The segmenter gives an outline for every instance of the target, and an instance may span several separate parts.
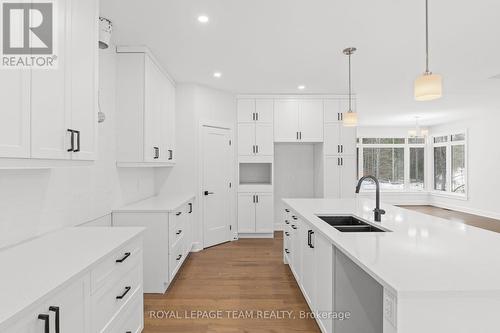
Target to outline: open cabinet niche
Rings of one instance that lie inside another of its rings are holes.
[[[285,143],[275,144],[275,177],[274,181],[275,221],[282,221],[282,214],[284,210],[284,206],[282,202],[282,198],[318,198],[323,197],[323,144]],[[281,228],[282,226],[275,225],[276,228]]]
[[[272,163],[240,163],[239,170],[239,175],[240,185],[272,185]]]

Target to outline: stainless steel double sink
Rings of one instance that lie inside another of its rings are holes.
[[[351,233],[368,232],[386,232],[386,230],[381,229],[374,226],[370,224],[356,218],[352,216],[317,216],[322,220],[328,224],[341,232]]]

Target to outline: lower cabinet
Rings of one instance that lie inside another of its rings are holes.
[[[303,221],[291,211],[289,215],[285,214],[285,252],[284,256],[294,275],[311,310],[317,315],[317,322],[320,327],[322,332],[327,333],[333,332],[333,321],[330,315],[333,311],[333,282],[334,276],[333,253],[333,245],[314,228],[306,222]]]
[[[106,254],[102,260],[88,267],[82,267],[82,272],[73,280],[55,290],[31,307],[21,311],[16,317],[21,319],[14,320],[12,325],[5,326],[0,321],[0,332],[5,333],[93,333],[97,332],[110,333],[141,332],[144,326],[143,319],[142,258],[142,242],[136,239],[128,242],[116,251]]]
[[[238,193],[238,234],[264,234],[272,235],[274,231],[274,213],[273,208],[274,206],[272,193]]]
[[[191,229],[193,213],[193,202],[189,202],[170,212],[154,211],[140,212],[113,211],[113,226],[138,226],[145,227],[146,230],[143,235],[144,239],[144,293],[165,293],[174,278],[191,250],[192,239],[191,236]]]

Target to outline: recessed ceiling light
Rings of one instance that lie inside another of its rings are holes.
[[[219,72],[214,72],[214,75],[213,73],[214,78],[221,78],[222,74]]]
[[[198,21],[201,23],[208,23],[209,21],[209,17],[205,15],[202,15],[198,16]]]
[[[303,90],[307,87],[304,85],[299,85],[297,88],[297,89],[302,90]]]

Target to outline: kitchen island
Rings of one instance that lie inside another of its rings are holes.
[[[284,199],[285,208],[284,215],[285,229],[284,260],[290,267],[323,332],[403,333],[440,332],[472,332],[491,333],[500,331],[500,284],[498,280],[500,273],[500,235],[470,226],[384,204],[380,207],[386,211],[381,223],[375,222],[373,218],[374,201],[357,199]],[[353,216],[383,232],[341,232],[320,218],[326,216]],[[334,320],[339,312],[350,312],[350,319]]]

